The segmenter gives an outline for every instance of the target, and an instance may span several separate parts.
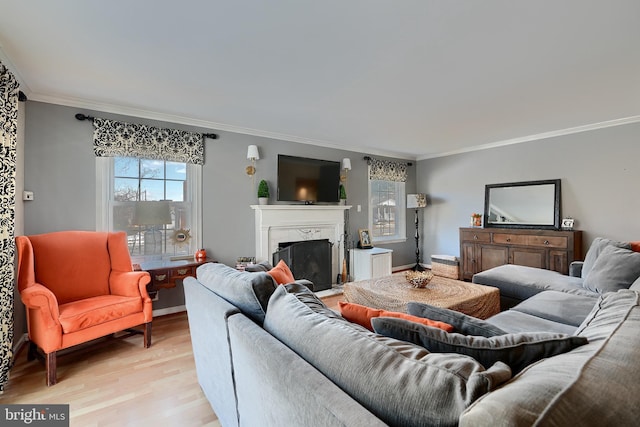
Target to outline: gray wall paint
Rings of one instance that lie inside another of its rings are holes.
[[[583,230],[583,248],[587,249],[594,238],[601,236],[623,241],[640,240],[640,223],[637,216],[640,211],[640,169],[637,162],[640,157],[640,124],[636,123],[486,150],[419,161],[417,171],[417,190],[428,193],[431,205],[424,212],[425,239],[424,244],[425,260],[432,254],[459,255],[459,227],[468,227],[471,213],[482,213],[484,206],[484,186],[488,184],[562,178],[562,215],[576,218],[576,229]]]
[[[247,145],[254,144],[259,147],[261,157],[257,164],[255,188],[260,179],[266,179],[270,185],[272,198],[271,203],[275,203],[275,191],[277,179],[277,157],[278,153],[337,161],[345,157],[351,158],[353,168],[348,175],[348,203],[353,205],[350,215],[350,227],[355,240],[357,228],[367,228],[367,166],[363,158],[367,154],[226,132],[218,132],[219,140],[206,140],[205,163],[203,170],[203,245],[212,257],[228,265],[234,265],[238,256],[253,256],[255,252],[254,212],[249,205],[257,203],[256,190],[244,169],[250,162],[246,159]],[[95,159],[92,148],[93,127],[89,121],[81,122],[73,117],[79,112],[96,116],[163,127],[176,127],[181,129],[208,132],[212,130],[91,111],[44,103],[28,101],[26,113],[25,171],[25,188],[34,192],[35,200],[24,204],[24,231],[27,235],[69,229],[95,230],[96,182]],[[415,258],[415,243],[413,239],[413,216],[409,215],[407,222],[407,243],[383,245],[393,250],[393,266],[411,265]],[[153,305],[155,309],[181,305],[184,301],[181,289],[161,291],[160,300]],[[406,188],[408,193],[415,192],[415,164],[409,168],[409,178]],[[363,207],[360,213],[355,210],[358,203]]]

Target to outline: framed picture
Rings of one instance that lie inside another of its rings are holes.
[[[371,240],[371,237],[368,229],[359,229],[358,231],[360,247],[364,249],[368,249],[373,247]]]
[[[573,230],[574,226],[574,219],[570,218],[563,218],[561,226],[562,230]]]

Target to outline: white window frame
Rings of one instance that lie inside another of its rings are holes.
[[[113,199],[114,167],[114,157],[96,157],[96,231],[113,231],[112,203]],[[187,163],[187,196],[191,202],[190,219],[191,228],[190,232],[194,248],[202,248],[202,166]],[[135,262],[144,260],[145,256],[137,256],[131,258]],[[164,254],[163,258],[171,258],[170,254]]]
[[[373,215],[377,205],[373,206],[372,187],[372,181],[385,181],[383,180],[371,180],[369,177],[368,182],[368,202],[369,200],[368,224],[373,243],[387,244],[388,243],[401,243],[406,242],[406,186],[405,182],[393,181],[387,181],[396,185],[396,191],[400,200],[396,200],[395,215],[397,223],[397,235],[382,237],[373,235]]]

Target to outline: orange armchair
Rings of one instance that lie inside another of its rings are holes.
[[[18,260],[17,283],[21,298],[27,309],[27,321],[30,344],[29,357],[35,355],[38,346],[45,355],[48,387],[56,383],[56,351],[136,326],[144,324],[144,348],[151,346],[152,304],[146,289],[151,277],[147,272],[133,271],[125,232],[64,231],[37,235],[16,237]]]

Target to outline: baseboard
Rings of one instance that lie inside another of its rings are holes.
[[[186,306],[184,305],[180,305],[182,306],[177,306],[164,308],[155,310],[154,309],[152,313],[154,317],[155,317],[172,314],[186,311]]]
[[[392,267],[392,272],[396,272],[401,271],[410,270],[416,265],[414,264],[408,264],[410,265],[405,265]],[[428,264],[420,263],[420,265],[428,269],[431,269],[431,264]]]
[[[23,347],[27,345],[29,341],[28,338],[28,334],[24,333],[15,343],[13,347],[13,357],[12,357],[14,362],[19,353],[22,351]]]

